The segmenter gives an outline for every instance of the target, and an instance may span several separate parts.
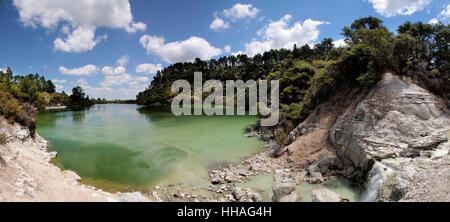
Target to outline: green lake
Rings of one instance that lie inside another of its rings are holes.
[[[189,186],[208,186],[208,170],[224,163],[236,162],[261,150],[263,142],[255,138],[245,138],[244,133],[244,127],[257,123],[257,116],[174,116],[167,107],[146,108],[131,104],[108,105],[96,105],[87,110],[81,111],[45,112],[39,114],[37,132],[50,142],[49,151],[57,151],[58,155],[54,162],[58,167],[75,171],[82,177],[84,182],[108,190],[126,187],[147,187],[155,185],[183,184]]]

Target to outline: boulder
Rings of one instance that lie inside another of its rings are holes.
[[[312,193],[312,202],[343,202],[344,198],[343,198],[338,194],[328,189],[320,189],[318,190],[313,190]]]
[[[320,172],[313,172],[309,174],[311,175],[310,176],[308,182],[313,184],[317,184],[325,182],[325,180]]]
[[[295,202],[299,200],[301,198],[300,195],[295,192],[296,187],[295,183],[286,182],[288,183],[276,183],[272,186],[273,192],[273,201],[276,202]]]
[[[235,187],[232,189],[232,193],[235,199],[239,201],[240,200],[246,195],[245,191],[244,191],[239,187]]]

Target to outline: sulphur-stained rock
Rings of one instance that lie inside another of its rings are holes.
[[[313,190],[312,193],[312,202],[343,202],[345,198],[342,197],[338,194],[328,189],[320,189],[318,190]]]

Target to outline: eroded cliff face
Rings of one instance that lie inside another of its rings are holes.
[[[445,101],[415,84],[410,80],[386,73],[378,84],[354,110],[348,109],[338,118],[330,130],[330,140],[337,153],[345,162],[348,168],[353,167],[359,172],[370,172],[366,179],[366,190],[363,195],[363,200],[370,201],[396,201],[411,200],[422,201],[433,200],[450,201],[450,163],[448,153],[447,133],[450,129],[450,122],[449,113]],[[367,173],[360,174],[346,175],[352,177],[367,175]]]

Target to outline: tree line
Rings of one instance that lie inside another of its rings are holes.
[[[137,103],[142,105],[163,104],[170,104],[172,100],[177,94],[171,92],[171,83],[182,78],[193,84],[194,72],[199,71],[203,72],[203,80],[215,79],[223,81],[228,80],[280,80],[280,101],[282,114],[295,122],[300,122],[305,119],[316,106],[327,99],[333,93],[347,87],[357,87],[364,89],[374,86],[380,79],[384,72],[391,71],[398,75],[414,76],[427,88],[449,100],[450,96],[450,81],[448,72],[450,64],[449,42],[450,36],[449,25],[441,24],[425,24],[421,22],[413,23],[407,22],[397,28],[397,34],[392,33],[383,25],[383,21],[374,17],[364,17],[356,20],[349,26],[343,28],[342,34],[345,38],[346,47],[334,47],[332,39],[327,38],[312,47],[308,45],[299,46],[295,45],[292,50],[284,49],[272,50],[250,57],[244,54],[227,56],[215,59],[204,61],[197,59],[193,62],[175,63],[158,72],[148,87],[137,95]]]
[[[46,80],[45,77],[38,74],[31,74],[23,76],[19,75],[14,75],[10,67],[4,72],[0,70],[0,114],[7,118],[10,123],[17,122],[32,129],[33,133],[37,123],[37,111],[42,110],[50,106],[65,106],[71,109],[81,109],[90,106],[94,104],[85,93],[83,89],[78,86],[72,89],[72,93],[69,97],[65,92],[60,93],[56,92],[54,84],[50,80]]]

